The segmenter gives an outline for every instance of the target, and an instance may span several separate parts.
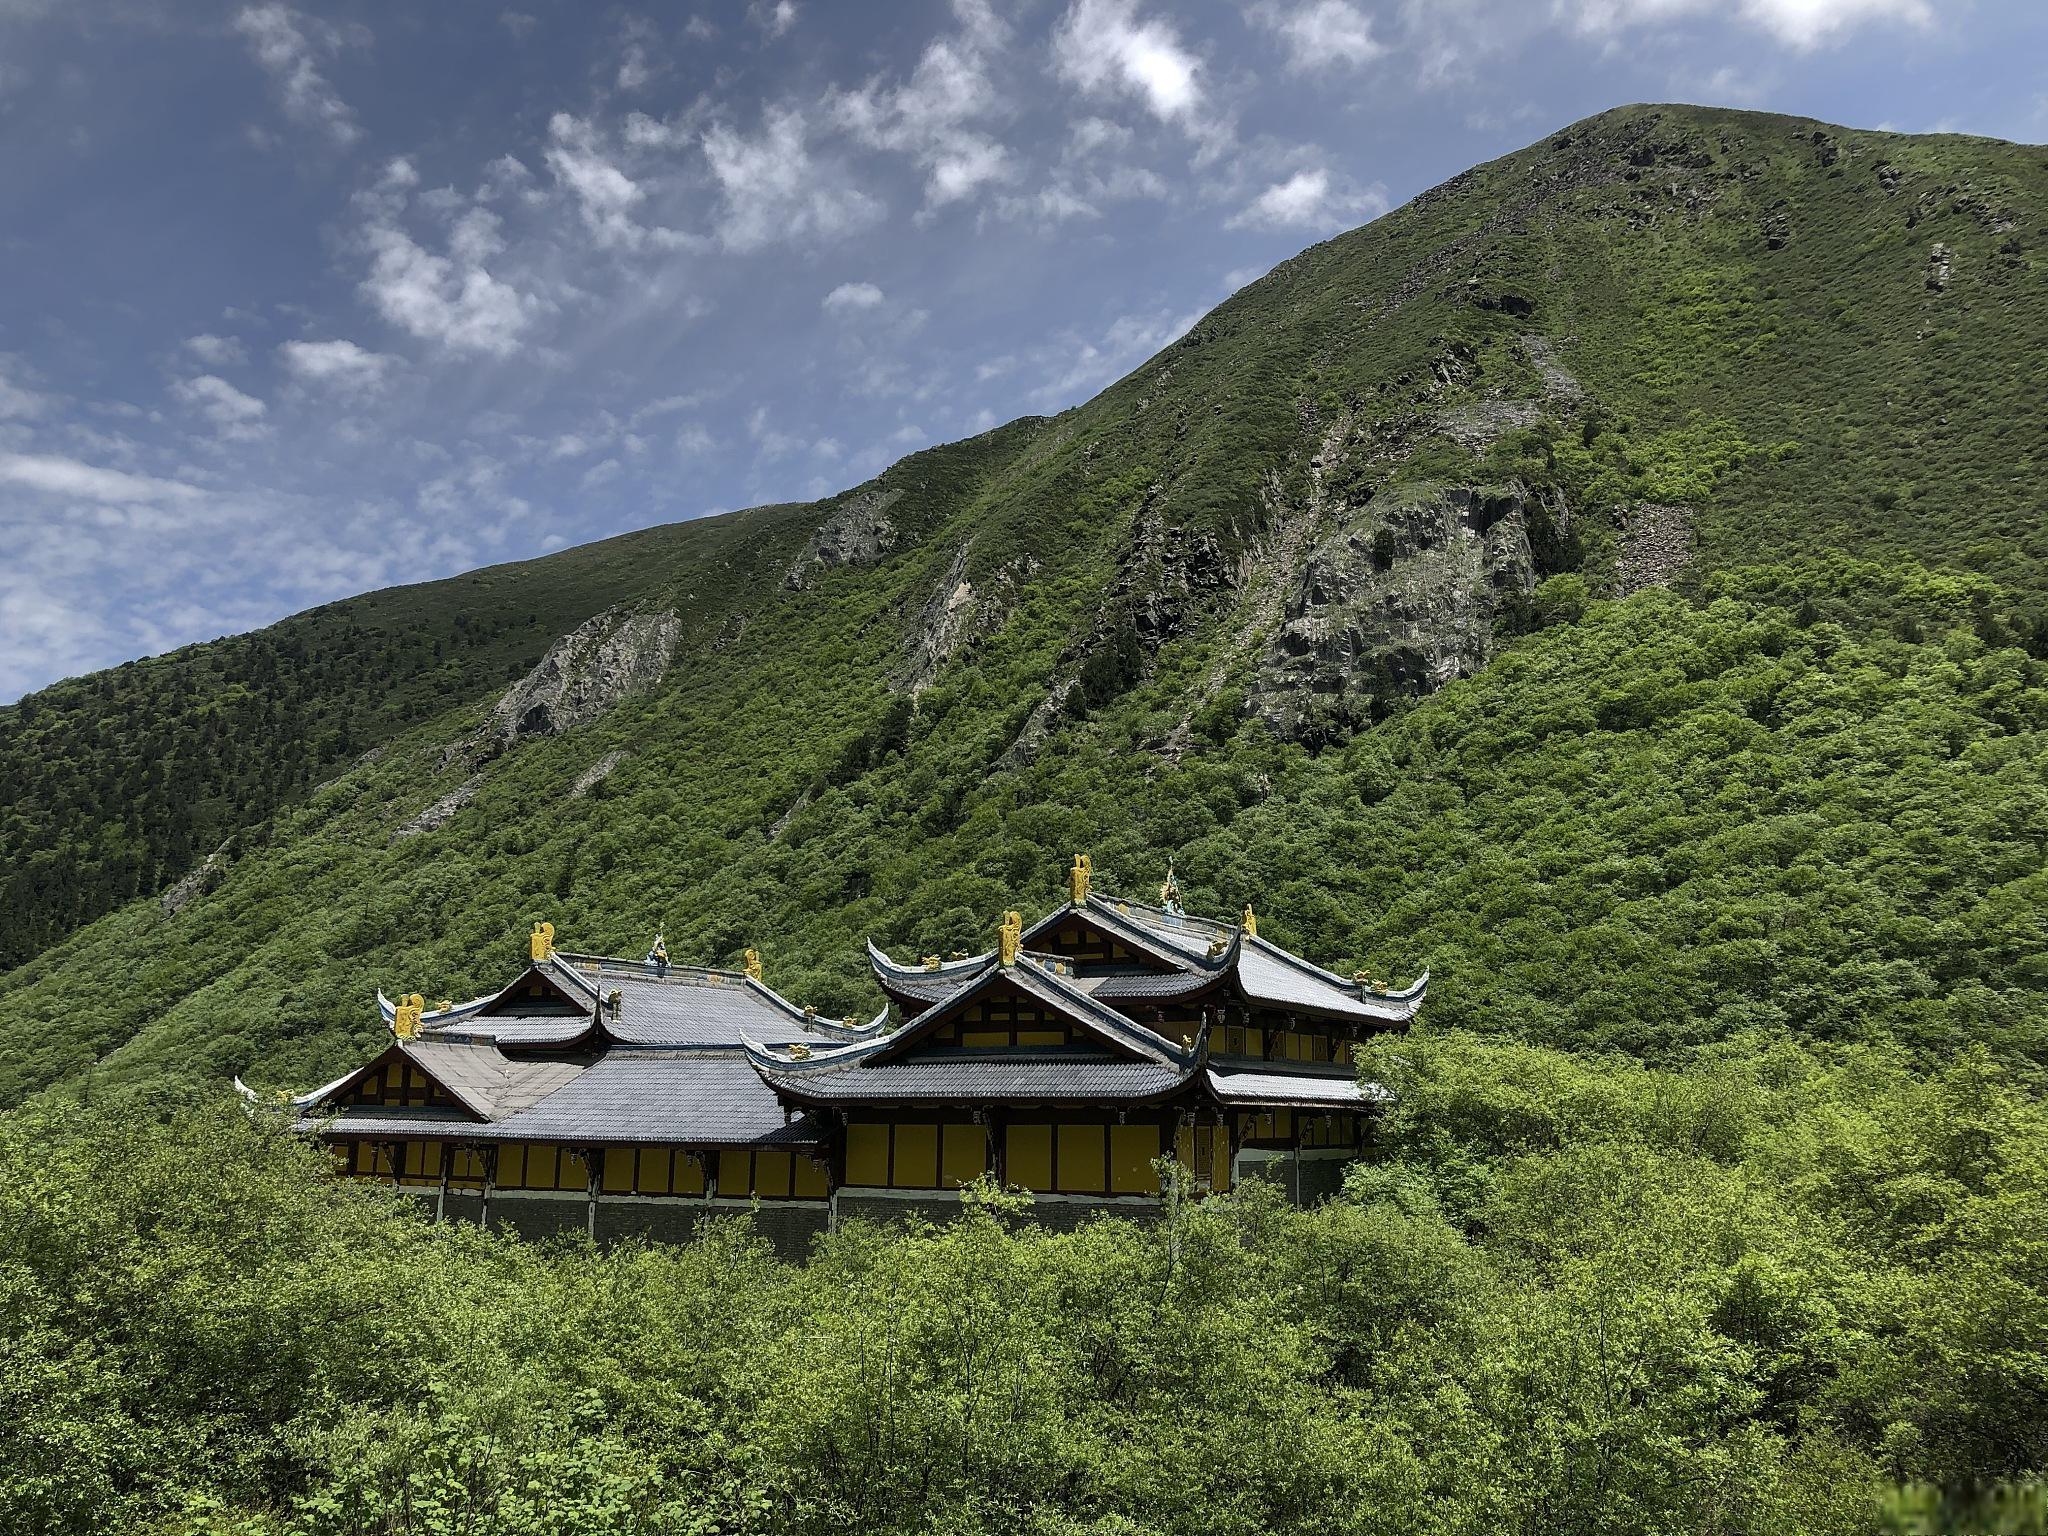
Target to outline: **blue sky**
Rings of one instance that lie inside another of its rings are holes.
[[[59,677],[266,622],[326,598],[540,553],[626,529],[847,487],[912,449],[1081,401],[1167,343],[1206,309],[1295,250],[1583,115],[1631,100],[1695,100],[1797,112],[1861,126],[2048,139],[2048,7],[2029,0],[1284,0],[1182,5],[1120,0],[498,4],[0,0],[0,701]]]

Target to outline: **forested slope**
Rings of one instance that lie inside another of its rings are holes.
[[[305,1083],[339,1069],[374,1038],[373,987],[459,997],[498,979],[536,916],[577,947],[636,952],[662,927],[676,956],[718,962],[760,946],[776,986],[837,1013],[866,1005],[859,938],[950,947],[978,942],[1005,903],[1050,904],[1069,853],[1090,848],[1106,886],[1145,890],[1173,855],[1193,901],[1217,911],[1253,902],[1284,943],[1381,972],[1433,971],[1432,1017],[1553,1042],[1670,1055],[1734,1033],[1896,1041],[1931,1057],[1978,1039],[2018,1062],[2043,1053],[2041,609],[2048,582],[2035,473],[2046,432],[2028,369],[2048,330],[2040,251],[2048,176],[2039,151],[1963,138],[1903,138],[1739,112],[1633,107],[1590,120],[1285,263],[1094,402],[904,461],[874,482],[815,506],[768,508],[533,562],[469,622],[494,638],[461,667],[419,665],[441,634],[408,588],[344,620],[417,691],[373,728],[381,749],[312,788],[208,786],[235,841],[203,896],[116,909],[0,977],[0,1104],[63,1080],[140,1085],[179,1075]],[[6,750],[63,793],[23,794],[6,823],[35,846],[121,848],[164,803],[94,798],[140,772],[95,696],[120,674],[67,686],[74,752],[37,702],[6,715]],[[618,598],[674,622],[665,672],[564,729],[480,747],[499,688],[576,618]],[[290,669],[302,713],[341,722],[361,687],[325,641]],[[14,924],[55,933],[129,886],[71,903],[31,874]],[[176,658],[218,681],[251,641]],[[193,705],[259,750],[253,718]],[[596,596],[612,558],[637,572]]]

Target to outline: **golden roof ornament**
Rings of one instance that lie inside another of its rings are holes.
[[[935,954],[922,956],[922,968],[928,972],[937,972],[941,967],[941,961],[939,956]]]
[[[999,929],[999,958],[1002,965],[1006,967],[1015,965],[1021,947],[1022,929],[1021,914],[1013,909],[1005,913]]]
[[[760,952],[756,948],[750,947],[744,951],[744,970],[747,977],[758,983],[763,981],[763,967]]]
[[[392,1022],[393,1033],[399,1040],[413,1040],[419,1038],[424,1007],[423,997],[416,993],[403,996],[399,999]]]
[[[1076,853],[1074,857],[1070,877],[1070,899],[1077,906],[1087,901],[1092,873],[1092,862],[1090,856],[1084,853]]]
[[[1246,935],[1250,937],[1258,937],[1258,928],[1256,915],[1251,904],[1247,903],[1243,910],[1241,925]]]
[[[789,1057],[793,1060],[807,1060],[811,1058],[812,1052],[811,1048],[807,1043],[797,1042],[791,1045],[789,1049]]]
[[[536,964],[547,961],[554,948],[555,926],[549,921],[536,921],[533,925],[529,938],[530,960]]]

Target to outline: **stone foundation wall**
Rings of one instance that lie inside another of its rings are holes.
[[[1324,1158],[1303,1158],[1301,1164],[1297,1199],[1303,1207],[1319,1204],[1335,1196],[1341,1190],[1345,1171],[1351,1164],[1352,1159]]]
[[[586,1201],[580,1196],[553,1197],[527,1192],[500,1192],[492,1193],[489,1204],[489,1225],[494,1229],[505,1229],[531,1239],[561,1234],[578,1235],[588,1232]]]
[[[907,1195],[843,1189],[830,1201],[765,1201],[756,1206],[736,1200],[707,1203],[701,1199],[599,1199],[595,1231],[599,1243],[627,1242],[680,1243],[693,1240],[703,1220],[739,1217],[750,1221],[782,1260],[798,1262],[808,1257],[815,1240],[837,1221],[861,1219],[888,1224],[914,1216],[940,1225],[958,1218],[964,1209],[957,1196],[940,1192]],[[496,1190],[488,1203],[489,1225],[533,1240],[559,1234],[582,1235],[589,1230],[589,1207],[583,1195]],[[1281,1155],[1241,1162],[1237,1177],[1274,1180],[1308,1206],[1328,1199],[1340,1189],[1348,1158]],[[1054,1197],[1036,1199],[1026,1218],[1055,1231],[1071,1231],[1100,1215],[1144,1223],[1160,1219],[1162,1204],[1151,1199]],[[407,1188],[430,1216],[438,1207],[446,1220],[476,1222],[482,1218],[485,1203],[477,1192],[450,1190],[443,1202],[437,1188]]]

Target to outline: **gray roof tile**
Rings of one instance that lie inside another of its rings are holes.
[[[489,1121],[500,1121],[531,1107],[574,1080],[585,1068],[580,1062],[558,1058],[528,1059],[506,1057],[493,1043],[419,1039],[400,1042],[400,1049],[464,1103]]]
[[[1288,1106],[1311,1108],[1356,1108],[1388,1098],[1386,1091],[1376,1086],[1366,1090],[1349,1074],[1220,1069],[1212,1066],[1207,1073],[1209,1086],[1218,1099],[1225,1104]]]
[[[1087,1058],[1033,1056],[992,1052],[959,1053],[819,1071],[786,1071],[763,1065],[758,1069],[765,1080],[795,1097],[817,1102],[860,1102],[937,1099],[1018,1101],[1088,1099],[1112,1101],[1160,1097],[1188,1082],[1193,1071],[1166,1064]]]
[[[821,1139],[822,1131],[800,1117],[790,1124],[780,1103],[741,1054],[698,1051],[667,1053],[620,1049],[595,1062],[571,1084],[503,1126],[504,1131],[535,1140],[605,1143],[682,1143],[706,1145],[811,1145]]]

